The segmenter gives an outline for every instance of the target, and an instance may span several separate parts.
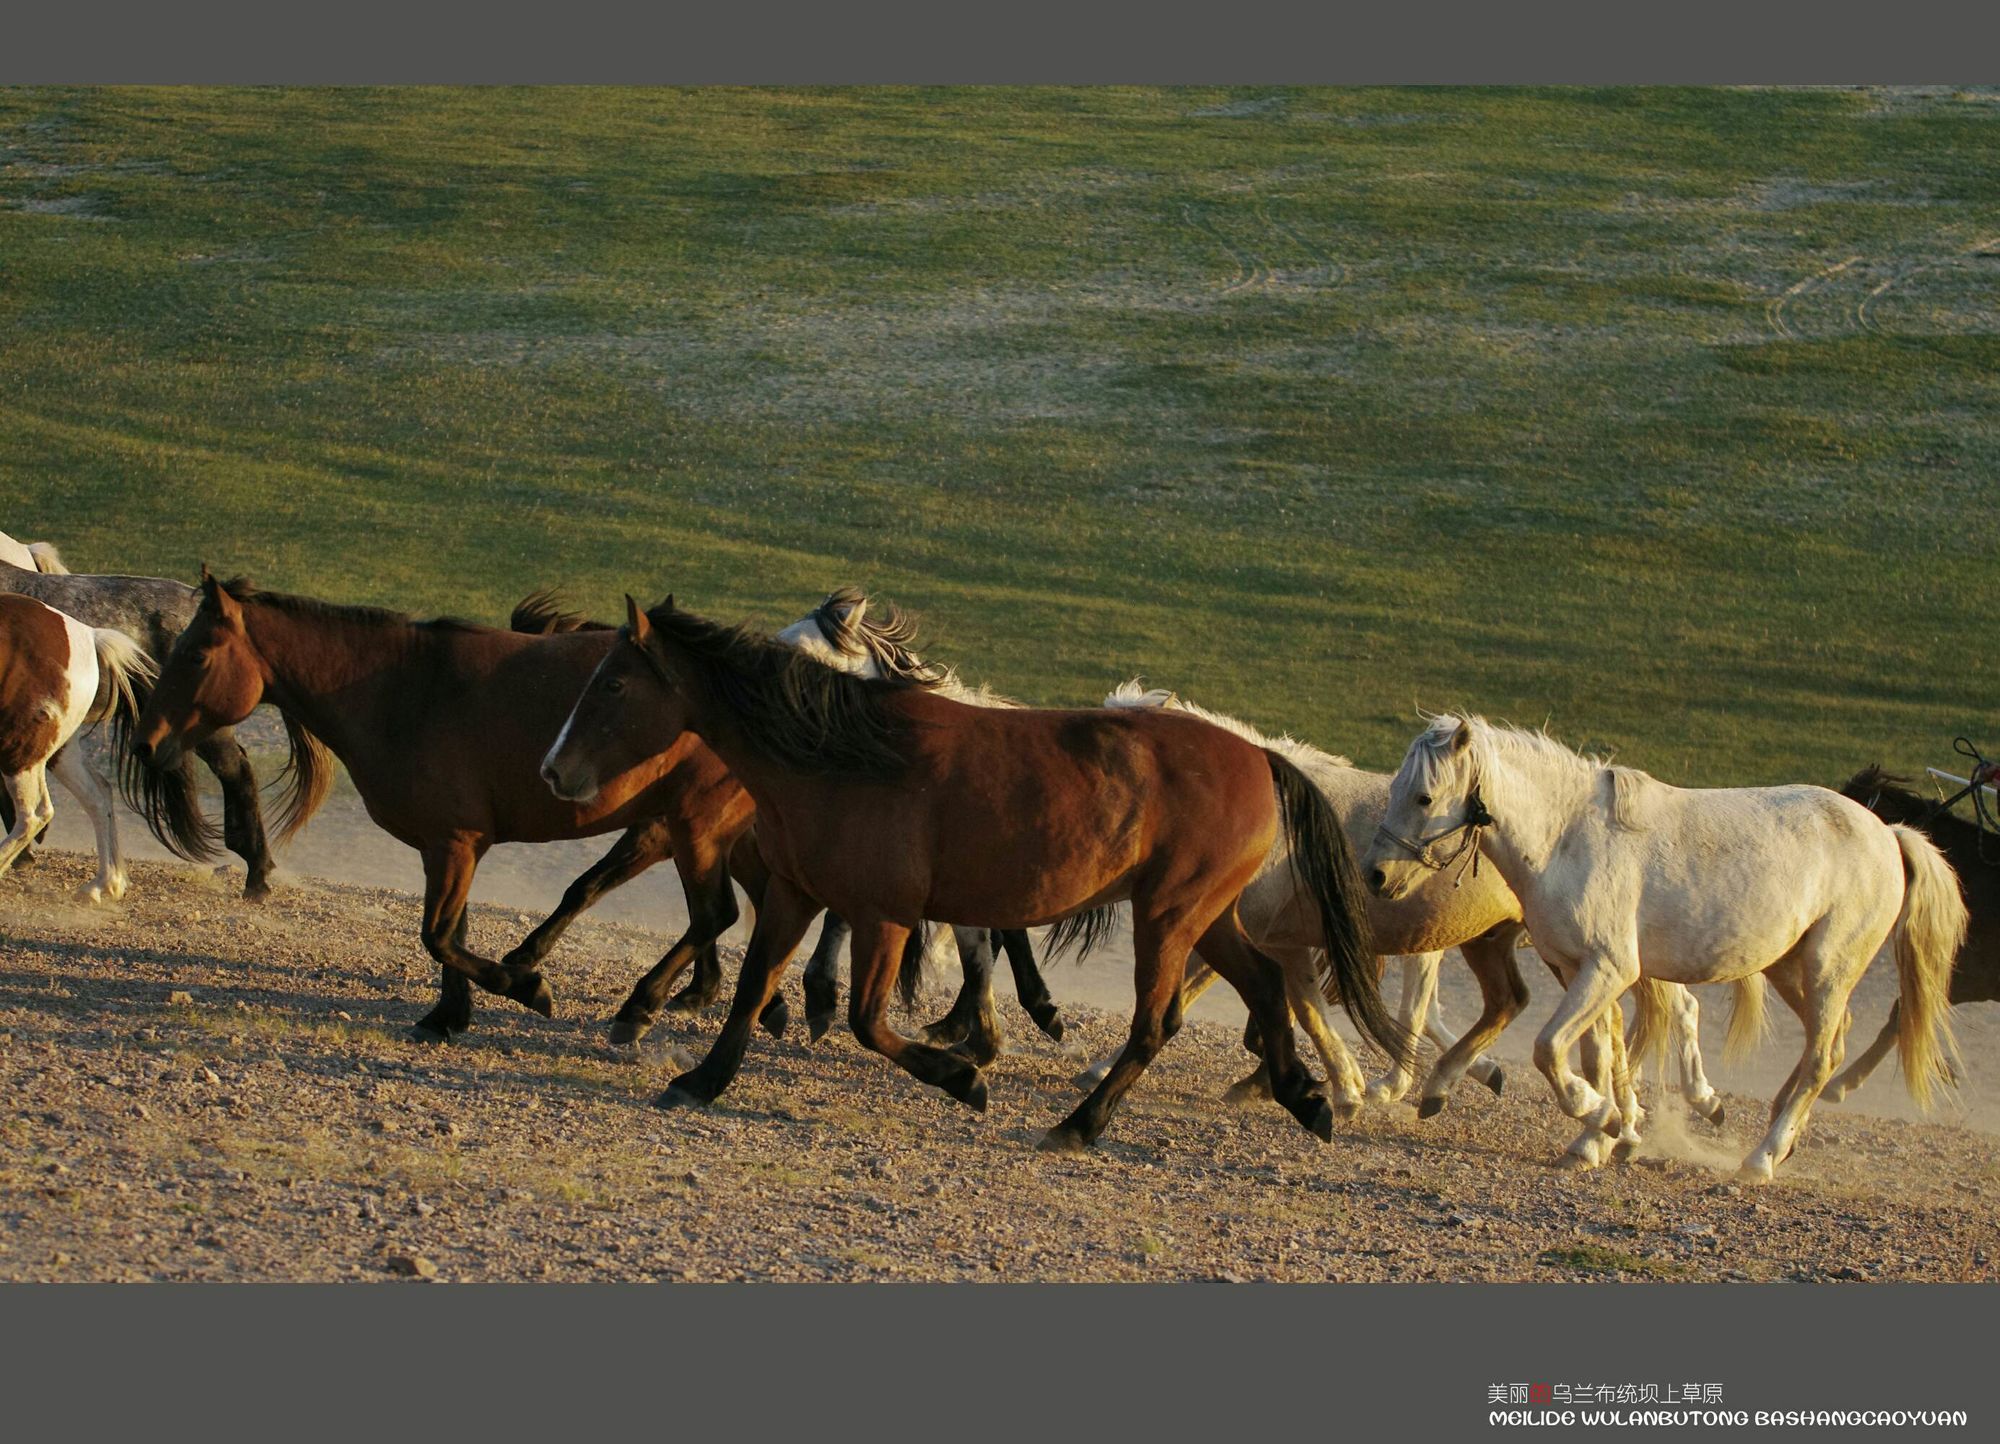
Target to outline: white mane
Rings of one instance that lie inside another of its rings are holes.
[[[1642,770],[1616,765],[1597,755],[1580,752],[1549,736],[1546,731],[1492,723],[1481,717],[1443,714],[1432,717],[1409,757],[1420,770],[1416,780],[1422,786],[1429,787],[1452,758],[1451,741],[1462,722],[1471,730],[1470,754],[1476,774],[1486,771],[1497,754],[1507,754],[1556,768],[1558,775],[1587,779],[1603,787],[1605,795],[1599,800],[1616,824],[1635,831],[1646,826],[1651,804],[1662,784]]]
[[[1273,738],[1241,720],[1198,706],[1165,689],[1145,689],[1137,678],[1119,686],[1106,696],[1103,705],[1109,709],[1168,708],[1184,712],[1231,732],[1256,746],[1274,751],[1286,757],[1316,782],[1321,782],[1326,772],[1333,769],[1351,769],[1354,765],[1346,757],[1330,753],[1289,735]]]

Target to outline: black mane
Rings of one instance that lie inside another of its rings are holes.
[[[915,684],[905,680],[866,680],[844,673],[746,626],[726,626],[677,609],[661,608],[647,615],[654,627],[672,640],[710,696],[728,708],[746,740],[785,767],[810,775],[842,774],[877,780],[894,780],[907,772],[907,721],[886,705],[891,695]]]

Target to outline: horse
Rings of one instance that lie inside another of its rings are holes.
[[[81,898],[92,903],[122,896],[127,884],[119,847],[114,792],[71,744],[82,727],[109,719],[119,743],[139,712],[134,685],[152,676],[153,664],[136,642],[113,628],[95,628],[31,598],[0,593],[0,782],[11,804],[12,819],[0,848],[0,874],[4,872],[54,816],[45,776],[50,769],[83,806],[92,820],[99,858],[98,874],[78,891]]]
[[[563,803],[542,786],[537,768],[569,705],[613,643],[612,632],[582,630],[536,635],[259,590],[243,579],[220,582],[203,567],[199,607],[171,651],[133,735],[132,752],[146,765],[169,768],[216,730],[239,722],[264,700],[279,709],[289,745],[284,827],[295,830],[317,809],[332,784],[334,757],[344,764],[371,819],[422,856],[426,875],[422,943],[441,968],[440,1001],[415,1024],[423,1040],[448,1039],[471,1026],[473,984],[551,1017],[553,996],[538,967],[508,967],[474,952],[467,938],[467,900],[477,866],[495,843],[556,841],[656,822],[668,831],[689,904],[690,928],[631,994],[618,1016],[628,1027],[651,1019],[667,986],[700,946],[711,943],[736,920],[730,868],[761,886],[756,849],[738,847],[751,822],[752,803],[718,758],[692,737],[614,778],[588,806]],[[781,999],[762,1016],[766,1027],[782,1032],[785,1011]]]
[[[196,589],[169,579],[118,575],[95,575],[25,569],[0,560],[0,593],[30,596],[91,626],[113,628],[137,639],[151,658],[164,658],[195,614],[202,598]],[[274,864],[262,814],[257,777],[232,728],[219,728],[203,737],[195,752],[222,786],[224,818],[221,842],[243,859],[247,869],[243,896],[253,901],[268,896]],[[215,857],[218,838],[203,814],[191,769],[185,760],[176,768],[160,770],[136,767],[128,757],[120,759],[120,788],[160,841],[174,854],[191,861]],[[143,705],[148,684],[135,681]]]
[[[1989,860],[1990,846],[1978,824],[1955,815],[1911,789],[1906,779],[1887,774],[1878,763],[1854,774],[1840,790],[1884,820],[1921,829],[1955,868],[1966,896],[1969,918],[1966,936],[1950,975],[1948,1001],[1955,1007],[1966,1003],[2000,1001],[2000,860]],[[1836,1103],[1859,1087],[1879,1064],[1899,1035],[1901,999],[1891,1007],[1886,1023],[1869,1048],[1828,1085],[1825,1097]]]
[[[1641,979],[1687,985],[1763,976],[1800,1017],[1807,1038],[1800,1061],[1774,1101],[1766,1133],[1741,1165],[1744,1179],[1765,1182],[1792,1150],[1815,1101],[1842,1060],[1852,988],[1885,940],[1893,940],[1902,1005],[1898,1035],[1907,1087],[1924,1107],[1956,1051],[1945,1003],[1950,971],[1968,920],[1957,882],[1942,854],[1915,828],[1885,824],[1858,803],[1818,786],[1685,790],[1572,751],[1543,734],[1447,715],[1434,718],[1412,743],[1394,778],[1385,818],[1361,865],[1378,896],[1399,898],[1421,882],[1427,860],[1448,843],[1493,866],[1519,900],[1536,948],[1567,982],[1565,995],[1535,1042],[1535,1059],[1565,1113],[1603,1134],[1616,1133],[1635,1106],[1627,1074],[1611,1096],[1573,1073],[1565,1055],[1585,1029],[1616,1012],[1619,997]],[[1658,1035],[1658,990],[1639,989],[1640,1035]]]
[[[1491,870],[1463,880],[1434,875],[1400,901],[1367,898],[1368,921],[1378,955],[1406,954],[1400,1024],[1413,1037],[1419,1023],[1442,1053],[1423,1090],[1418,1114],[1428,1119],[1442,1109],[1456,1080],[1468,1072],[1498,1095],[1504,1086],[1504,1072],[1480,1052],[1524,1009],[1528,994],[1513,957],[1523,933],[1519,903]],[[1350,1116],[1361,1108],[1365,1092],[1354,1059],[1328,1025],[1317,961],[1320,946],[1316,908],[1288,865],[1282,838],[1242,898],[1239,913],[1247,936],[1284,966],[1293,1011],[1323,1059],[1338,1114]],[[1303,772],[1331,804],[1355,853],[1370,840],[1387,803],[1390,779],[1288,736],[1273,739],[1238,719],[1196,705],[1165,689],[1148,690],[1131,680],[1107,694],[1103,706],[1124,709],[1173,709],[1232,732],[1257,746],[1280,752]],[[1450,1034],[1433,1011],[1437,972],[1445,948],[1458,946],[1480,984],[1485,1009],[1463,1041]],[[1415,1079],[1413,1050],[1392,1057],[1388,1071],[1365,1086],[1366,1100],[1385,1103],[1402,1099]],[[1216,981],[1196,949],[1198,966],[1182,991],[1183,1010]],[[1234,1098],[1262,1089],[1262,1067],[1230,1090]],[[1091,1087],[1109,1070],[1109,1056],[1079,1076],[1079,1083]]]
[[[1364,1032],[1396,1051],[1402,1041],[1376,990],[1357,881],[1338,817],[1292,762],[1200,720],[1167,712],[1055,711],[970,706],[901,680],[864,681],[748,628],[723,626],[665,603],[647,612],[627,596],[627,622],[582,691],[541,767],[551,793],[585,806],[604,784],[695,734],[720,755],[756,801],[758,847],[771,874],[726,1023],[704,1060],[674,1079],[658,1101],[668,1107],[712,1103],[740,1070],[754,1020],[813,918],[827,906],[852,925],[850,1025],[862,1044],[966,1105],[983,1111],[988,1092],[981,1068],[961,1054],[905,1038],[886,1022],[889,989],[908,933],[925,919],[1024,929],[1129,898],[1134,909],[1136,1003],[1128,1044],[1106,1079],[1041,1141],[1046,1149],[1083,1149],[1098,1139],[1123,1095],[1182,1021],[1177,1001],[1192,946],[1243,995],[1263,1030],[1274,1097],[1314,1136],[1331,1141],[1332,1108],[1291,1047],[1282,968],[1246,939],[1236,909],[1282,827],[1293,839],[1293,866],[1308,875],[1341,998]]]
[[[58,575],[67,574],[67,569],[53,544],[42,542],[24,544],[0,531],[0,562],[25,570]]]
[[[898,675],[964,700],[980,700],[986,705],[1015,705],[983,688],[968,688],[951,669],[923,661],[910,647],[915,638],[915,620],[891,605],[869,613],[869,599],[853,587],[838,588],[802,619],[777,634],[778,639],[860,675]],[[1025,933],[958,926],[952,929],[965,981],[949,1013],[924,1028],[927,1041],[944,1045],[962,1044],[977,1062],[990,1062],[1000,1051],[1001,1035],[991,996],[995,951],[1006,951],[1022,1007],[1048,1036],[1059,1042],[1065,1033],[1062,1019],[1041,975]],[[603,858],[571,885],[557,909],[502,961],[509,968],[539,964],[575,917],[605,894],[671,854],[671,841],[664,828],[644,824],[626,833]],[[837,1004],[836,963],[848,927],[836,914],[828,913],[804,977],[808,1036],[816,1042],[830,1029]],[[516,630],[609,629],[562,610],[550,595],[538,592],[517,608],[509,624]],[[720,987],[720,970],[712,945],[696,956],[692,981],[663,1007],[676,1012],[706,1007]],[[914,933],[899,976],[908,1002],[920,980],[924,948],[920,932]]]

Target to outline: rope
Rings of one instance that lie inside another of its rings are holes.
[[[1392,831],[1385,824],[1377,827],[1377,835],[1400,847],[1428,870],[1442,872],[1456,864],[1458,869],[1453,881],[1454,889],[1461,885],[1468,865],[1474,877],[1478,876],[1480,840],[1483,829],[1495,821],[1483,801],[1479,785],[1476,781],[1467,796],[1465,816],[1458,824],[1414,841]],[[1459,844],[1448,856],[1438,857],[1434,851],[1438,844],[1454,836],[1460,836]]]

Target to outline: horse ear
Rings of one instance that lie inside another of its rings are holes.
[[[1461,720],[1457,728],[1452,735],[1449,746],[1452,753],[1456,754],[1463,753],[1469,746],[1472,740],[1472,736],[1469,721]]]
[[[201,585],[206,604],[220,617],[227,622],[239,623],[241,619],[241,605],[212,574],[204,562],[201,573]]]
[[[647,642],[651,634],[651,622],[645,611],[630,594],[625,594],[628,616],[628,632],[632,642],[643,647]]]

